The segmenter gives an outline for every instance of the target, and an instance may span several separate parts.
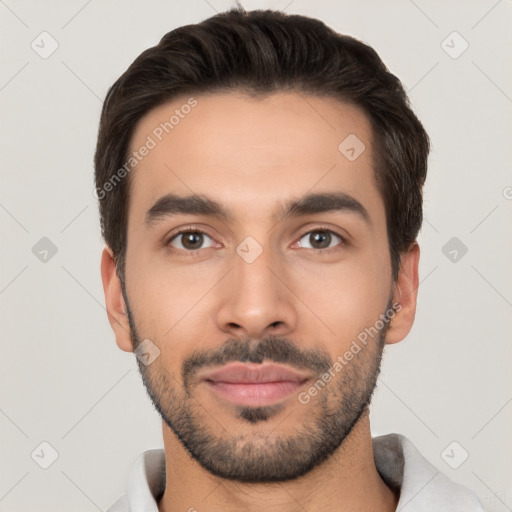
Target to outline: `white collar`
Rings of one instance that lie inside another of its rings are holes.
[[[425,459],[407,438],[399,434],[389,434],[373,438],[374,457],[377,469],[384,481],[392,488],[400,488],[400,498],[396,511],[419,512],[435,510],[437,512],[484,512],[482,507],[476,496],[463,486],[452,481]],[[165,489],[165,454],[163,449],[154,449],[145,452],[137,458],[129,477],[126,495],[117,500],[107,512],[158,512],[158,502]]]

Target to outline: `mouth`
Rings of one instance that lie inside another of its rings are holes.
[[[236,362],[228,364],[219,369],[202,372],[199,376],[201,382],[205,384],[212,393],[236,405],[245,406],[268,406],[283,400],[295,392],[311,378],[310,374],[299,371],[283,365],[272,363],[256,364]]]

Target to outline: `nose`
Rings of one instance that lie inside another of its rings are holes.
[[[255,260],[245,259],[236,252],[233,257],[234,267],[222,287],[220,305],[217,311],[217,318],[218,328],[231,336],[238,337],[242,336],[254,339],[259,339],[267,335],[282,336],[288,335],[296,329],[298,318],[296,305],[298,301],[288,283],[285,263],[272,254],[270,249],[265,249]]]

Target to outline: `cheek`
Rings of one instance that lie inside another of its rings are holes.
[[[143,339],[148,338],[157,345],[160,351],[158,366],[171,374],[172,386],[181,381],[182,361],[191,354],[192,348],[197,348],[197,340],[206,338],[207,330],[202,326],[203,322],[198,322],[199,316],[206,319],[207,315],[205,308],[207,301],[199,301],[211,286],[203,289],[196,284],[187,286],[189,279],[184,276],[184,272],[175,275],[169,271],[164,275],[158,273],[154,267],[149,266],[132,275],[128,291],[132,311],[139,336]],[[194,286],[200,288],[196,290]]]
[[[204,314],[204,306],[209,303],[208,293],[221,278],[223,274],[222,269],[209,264],[205,265],[173,265],[163,257],[153,258],[141,251],[137,253],[133,252],[127,260],[126,265],[127,285],[127,292],[140,335],[161,340],[165,343],[184,331],[191,335],[196,329],[198,315]]]
[[[376,254],[372,251],[367,251],[340,263],[325,266],[311,265],[307,268],[302,269],[300,278],[296,274],[295,283],[292,288],[314,314],[308,322],[311,328],[327,334],[331,344],[337,345],[348,342],[366,328],[373,325],[386,308],[391,292],[391,274],[389,258],[386,254]]]

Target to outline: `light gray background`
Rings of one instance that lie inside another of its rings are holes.
[[[0,264],[1,347],[0,458],[0,511],[103,511],[123,493],[132,462],[142,451],[162,446],[161,422],[145,394],[133,355],[119,351],[107,321],[99,269],[102,244],[93,187],[92,162],[101,103],[109,87],[141,51],[157,43],[163,34],[180,25],[197,22],[233,5],[229,0],[153,1],[28,1],[0,0],[1,75],[0,79],[1,159],[0,217],[2,250]],[[339,31],[353,35],[372,45],[408,89],[412,105],[432,137],[433,149],[425,195],[425,223],[421,233],[421,281],[416,324],[406,341],[388,348],[373,406],[372,425],[374,435],[398,431],[409,437],[429,460],[451,478],[475,490],[489,512],[512,510],[511,401],[512,222],[511,129],[512,89],[512,4],[510,0],[454,1],[397,0],[348,2],[291,0],[247,1],[245,8],[270,7],[318,17]],[[30,47],[43,30],[49,32],[60,47],[45,60]],[[59,252],[42,263],[31,250],[42,237],[49,237]],[[469,249],[453,263],[441,250],[455,236]],[[441,455],[453,440],[461,445],[447,451],[452,465],[467,451],[470,457],[457,469],[450,468]],[[56,461],[46,470],[36,463],[50,456],[51,449],[38,447],[45,440],[59,453]],[[444,51],[458,52],[463,42],[452,38],[441,44],[455,30],[470,44],[457,59]]]

